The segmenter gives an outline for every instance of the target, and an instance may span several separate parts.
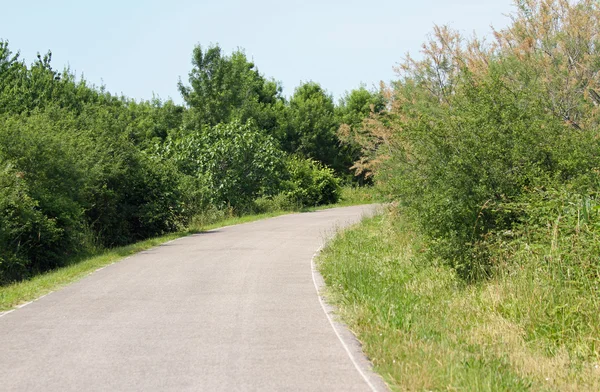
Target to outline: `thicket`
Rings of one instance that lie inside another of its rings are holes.
[[[294,208],[337,202],[341,180],[351,181],[350,166],[353,158],[335,134],[341,118],[354,110],[343,103],[334,106],[332,97],[315,82],[302,84],[288,102],[282,95],[279,83],[263,76],[241,50],[225,55],[218,46],[194,48],[188,83],[178,82],[185,103],[182,107],[169,100],[138,101],[113,95],[76,77],[67,69],[60,73],[52,68],[50,52],[28,65],[9,49],[8,42],[0,40],[0,285],[63,265],[84,252],[128,243],[184,228],[197,216],[220,210],[238,213],[263,211],[267,208]]]
[[[505,29],[494,31],[494,39],[489,42],[475,38],[466,38],[446,27],[436,27],[418,60],[409,56],[398,69],[399,80],[381,90],[388,103],[383,111],[374,113],[357,128],[342,127],[339,132],[343,137],[360,146],[362,156],[354,168],[373,177],[379,186],[415,224],[424,239],[422,256],[433,265],[440,262],[451,268],[465,283],[476,287],[485,281],[500,282],[511,288],[493,308],[506,320],[522,327],[524,341],[552,356],[566,354],[575,366],[598,359],[598,319],[600,268],[600,199],[600,4],[591,0],[521,0],[516,2],[510,25]]]
[[[363,157],[356,167],[374,171],[381,186],[412,214],[428,237],[431,250],[456,268],[465,278],[474,279],[491,275],[497,263],[498,247],[506,247],[518,238],[525,241],[551,227],[571,221],[573,233],[599,229],[597,203],[600,167],[598,116],[600,71],[599,29],[600,7],[596,1],[569,2],[565,0],[523,0],[516,2],[511,25],[504,30],[494,31],[495,41],[488,43],[476,38],[466,39],[447,27],[436,27],[430,40],[423,45],[422,59],[416,60],[410,57],[398,68],[400,79],[383,92],[389,99],[388,109],[363,123],[366,134],[349,136],[361,145]],[[568,235],[570,230],[559,230],[561,235]]]

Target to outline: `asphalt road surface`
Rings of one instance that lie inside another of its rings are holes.
[[[179,239],[136,255],[100,270],[77,282],[12,312],[0,315],[0,391],[334,391],[369,391],[386,389],[381,380],[370,371],[368,362],[350,333],[335,321],[317,293],[320,277],[315,275],[310,262],[316,250],[339,228],[358,221],[363,215],[372,213],[376,206],[358,206],[282,216],[257,222],[223,228]]]

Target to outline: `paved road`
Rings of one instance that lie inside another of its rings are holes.
[[[362,215],[373,212],[374,207],[350,207],[309,213],[289,215],[189,236],[141,253],[96,272],[82,280],[0,318],[0,391],[242,391],[249,390],[272,391],[296,390],[315,391],[367,391],[380,388],[382,382],[365,367],[365,362],[345,330],[338,333],[346,339],[339,340],[316,294],[311,267],[311,257],[335,229],[359,220]],[[355,353],[353,360],[346,350]]]

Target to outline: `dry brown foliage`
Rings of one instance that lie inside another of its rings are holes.
[[[435,26],[429,39],[421,46],[422,59],[416,60],[408,54],[395,69],[399,79],[391,85],[382,84],[381,91],[388,97],[388,111],[383,114],[370,116],[364,122],[365,134],[351,136],[362,147],[363,157],[353,166],[357,172],[376,171],[382,162],[391,156],[390,151],[395,149],[394,135],[400,135],[404,124],[418,115],[406,110],[407,103],[429,102],[433,105],[452,105],[452,97],[461,85],[475,87],[488,72],[491,61],[507,62],[517,62],[523,65],[505,74],[507,85],[517,91],[525,86],[524,80],[535,81],[550,113],[575,128],[585,131],[592,131],[599,125],[600,91],[600,2],[593,0],[570,1],[566,0],[515,0],[515,12],[509,15],[512,23],[505,29],[493,31],[494,40],[487,42],[475,36],[466,38],[447,26]]]

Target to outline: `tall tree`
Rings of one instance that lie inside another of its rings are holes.
[[[287,152],[300,154],[305,157],[315,159],[333,168],[337,171],[344,170],[339,158],[339,142],[336,135],[338,124],[335,117],[333,98],[316,82],[307,82],[298,87],[290,100],[288,110],[283,120],[285,131],[281,141],[282,146]]]
[[[243,51],[237,50],[228,56],[223,54],[221,49],[218,45],[212,46],[205,50],[199,45],[194,48],[192,59],[193,68],[189,75],[189,85],[184,85],[181,80],[178,85],[181,93],[186,103],[190,108],[187,124],[195,128],[206,126],[214,126],[220,123],[228,123],[234,120],[238,120],[244,123],[251,118],[259,128],[272,132],[277,125],[273,107],[282,101],[281,88],[275,81],[267,79],[259,73],[253,62],[249,61]]]

